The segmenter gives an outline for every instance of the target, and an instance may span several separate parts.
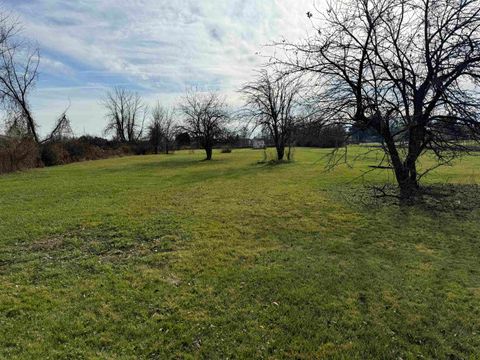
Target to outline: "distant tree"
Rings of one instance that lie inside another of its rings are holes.
[[[151,116],[152,117],[151,122],[148,127],[148,137],[157,155],[162,145],[167,155],[171,149],[172,145],[175,140],[175,126],[174,119],[175,113],[174,109],[167,108],[157,103],[157,104],[152,111]]]
[[[314,117],[312,118],[308,118],[296,125],[294,137],[296,146],[308,147],[331,148],[336,148],[344,146],[347,137],[347,133],[344,127],[340,124],[326,124],[320,119]]]
[[[129,143],[137,142],[142,136],[145,119],[148,111],[139,94],[116,86],[112,91],[108,91],[102,102],[107,111],[106,116],[108,122],[104,130],[105,134],[113,134],[114,138],[120,142]]]
[[[359,128],[353,124],[349,129],[348,138],[350,142],[355,143],[382,143],[383,139],[376,131],[370,128],[363,128],[365,127]]]
[[[152,120],[152,121],[148,126],[148,139],[152,147],[155,154],[159,154],[160,152],[161,147],[162,143],[162,134],[161,125],[158,121],[154,120]]]
[[[188,132],[178,132],[175,137],[175,141],[178,147],[190,146],[191,142],[191,140],[190,136]]]
[[[437,161],[434,167],[449,163],[467,150],[460,142],[467,129],[469,139],[480,140],[480,98],[478,88],[480,84],[480,0],[344,0],[330,2],[315,35],[300,43],[283,43],[278,45],[286,49],[286,58],[277,58],[277,65],[284,64],[287,74],[304,74],[317,89],[322,115],[329,121],[362,130],[370,130],[381,137],[387,165],[393,170],[400,189],[400,197],[404,200],[415,198],[419,188],[419,181],[432,167],[424,168],[421,173],[417,167],[420,156],[427,152],[435,154]],[[460,127],[463,131],[451,131]]]
[[[262,70],[255,80],[243,86],[241,90],[245,98],[245,112],[246,116],[268,132],[275,145],[278,160],[283,160],[285,155],[285,148],[291,145],[295,125],[300,118],[295,114],[295,110],[298,105],[301,87],[301,84],[297,78],[291,77],[280,77],[268,72],[268,70]]]
[[[225,99],[216,92],[201,92],[194,90],[189,90],[186,93],[180,106],[180,109],[184,116],[183,124],[179,128],[189,134],[206,152],[206,160],[211,160],[214,146],[223,135],[227,124],[230,118]]]

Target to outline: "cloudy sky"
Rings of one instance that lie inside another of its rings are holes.
[[[32,106],[44,133],[56,117],[71,103],[69,114],[76,134],[90,133],[101,134],[104,124],[104,113],[100,101],[107,89],[117,85],[138,91],[148,103],[154,103],[157,99],[166,104],[174,103],[186,87],[193,86],[216,89],[226,93],[232,103],[238,102],[238,95],[235,91],[242,82],[250,78],[254,69],[264,62],[271,49],[263,45],[284,38],[294,40],[305,36],[310,24],[305,13],[313,9],[315,0],[58,0],[8,0],[3,2],[5,10],[14,14],[23,25],[23,36],[37,43],[41,51],[40,78],[32,99]]]

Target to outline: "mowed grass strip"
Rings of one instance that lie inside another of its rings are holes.
[[[359,178],[380,156],[373,152],[357,161],[354,168],[343,166],[325,173],[326,150],[297,149],[294,163],[278,165],[257,164],[263,153],[251,150],[236,150],[231,154],[215,153],[213,162],[202,162],[203,153],[120,158],[31,171],[0,177],[0,358],[156,359],[173,358],[279,358],[306,359],[329,358],[475,358],[480,352],[480,212],[475,205],[468,211],[432,211],[421,207],[405,208],[355,201],[357,195],[366,192],[364,184],[382,184],[393,179],[385,170]],[[426,179],[427,183],[478,184],[479,157],[469,157],[455,166],[437,170]],[[352,147],[349,155],[353,160],[364,148]]]

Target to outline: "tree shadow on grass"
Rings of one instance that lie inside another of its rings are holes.
[[[152,161],[128,163],[123,166],[106,168],[100,169],[104,173],[121,173],[126,171],[131,172],[138,172],[156,170],[179,170],[175,176],[179,178],[186,176],[192,177],[193,176],[201,178],[213,178],[221,176],[230,177],[236,177],[251,174],[262,169],[267,170],[272,170],[286,165],[293,164],[293,161],[281,160],[283,161],[269,161],[263,162],[261,161],[248,164],[239,167],[236,163],[230,161],[230,159],[217,159],[207,160],[203,158],[198,158],[194,159],[190,158],[172,158],[167,160],[161,159]],[[181,170],[193,170],[195,174],[188,172],[184,175]],[[225,165],[225,168],[217,168],[218,165],[222,166]]]
[[[200,165],[204,163],[203,159],[159,159],[154,161],[140,162],[136,162],[130,163],[123,167],[117,168],[109,168],[103,170],[108,172],[125,171],[125,169],[139,171],[145,170],[164,169],[177,169],[188,168],[192,167],[196,165]]]
[[[444,214],[448,214],[460,216],[476,211],[480,211],[480,185],[474,184],[434,184],[422,187],[419,191],[418,197],[408,206],[402,205],[399,199],[399,191],[397,185],[391,184],[381,187],[381,196],[378,192],[378,189],[371,186],[359,186],[342,189],[341,196],[346,202],[352,205],[370,208],[395,207],[399,209],[406,210],[414,208],[422,210],[433,216]]]
[[[259,161],[255,164],[260,165],[268,166],[272,167],[284,165],[293,163],[293,161],[283,160],[270,160],[266,161]]]

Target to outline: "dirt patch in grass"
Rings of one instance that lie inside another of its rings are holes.
[[[56,235],[58,236],[54,236],[38,241],[39,242],[34,242],[29,246],[28,247],[28,251],[39,252],[46,252],[48,253],[59,249],[63,247],[64,245],[64,236]]]

